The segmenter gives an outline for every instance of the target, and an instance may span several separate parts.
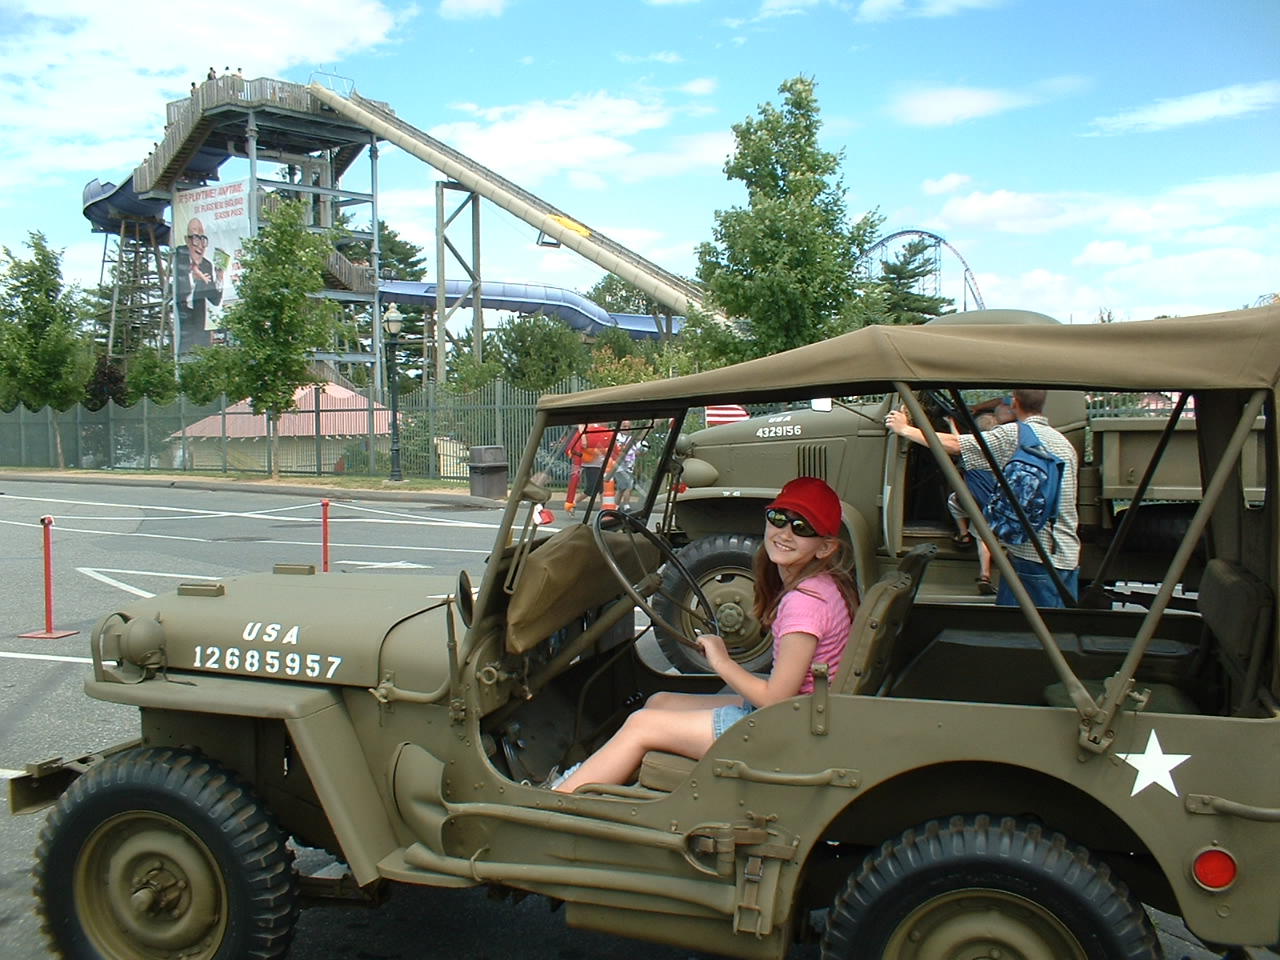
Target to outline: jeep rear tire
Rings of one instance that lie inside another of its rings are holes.
[[[48,817],[37,846],[34,891],[44,931],[57,954],[69,960],[158,960],[182,956],[183,960],[270,960],[286,954],[298,915],[298,887],[285,837],[245,783],[204,757],[177,749],[141,749],[119,754],[91,768],[64,793]]]
[[[954,817],[945,825],[937,821],[909,830],[863,862],[837,897],[822,942],[823,960],[916,960],[920,958],[1000,957],[1010,960],[1050,957],[1074,960],[1159,960],[1163,955],[1149,917],[1124,885],[1111,877],[1109,868],[1086,850],[1033,823],[1007,818],[998,820],[982,815],[974,817]]]
[[[754,557],[762,542],[761,538],[739,534],[717,534],[692,541],[679,552],[679,559],[701,588],[717,614],[729,652],[735,661],[751,672],[766,671],[772,662],[772,640],[751,614],[754,597]],[[693,637],[702,625],[679,608],[673,597],[686,605],[693,604],[692,591],[675,570],[667,569],[659,595],[653,601],[655,611],[673,625],[683,628],[688,636]],[[654,627],[658,643],[667,660],[681,673],[712,673],[710,666],[699,652],[681,643],[665,631]]]

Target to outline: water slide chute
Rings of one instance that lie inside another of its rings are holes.
[[[619,327],[636,339],[660,339],[662,332],[654,316],[639,314],[611,314],[594,302],[571,290],[546,285],[526,283],[484,282],[481,289],[481,306],[485,309],[510,311],[520,313],[540,313],[560,319],[573,329],[591,336],[597,335],[609,327]],[[433,309],[436,305],[437,287],[435,282],[383,281],[380,288],[382,301]],[[468,280],[446,281],[445,291],[447,305],[452,306],[465,297],[471,288]],[[680,332],[683,317],[673,317],[672,332]]]

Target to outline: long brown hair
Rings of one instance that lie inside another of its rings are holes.
[[[831,576],[841,593],[851,618],[855,615],[860,601],[853,575],[852,551],[850,546],[838,538],[836,550],[824,558],[814,558],[792,577],[784,582],[776,564],[769,560],[763,542],[754,557],[755,595],[752,613],[764,628],[770,628],[776,618],[778,607],[783,595],[807,579],[825,573]]]

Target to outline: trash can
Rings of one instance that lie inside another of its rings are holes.
[[[508,490],[509,473],[505,447],[498,445],[470,446],[469,465],[470,495],[500,500],[506,499]]]

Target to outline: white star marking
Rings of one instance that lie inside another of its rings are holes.
[[[1118,757],[1135,769],[1137,773],[1131,796],[1135,796],[1144,789],[1153,784],[1161,787],[1177,798],[1179,794],[1171,776],[1171,771],[1189,759],[1191,755],[1166,754],[1163,751],[1154,728],[1150,733],[1149,739],[1144,753],[1117,753]]]

